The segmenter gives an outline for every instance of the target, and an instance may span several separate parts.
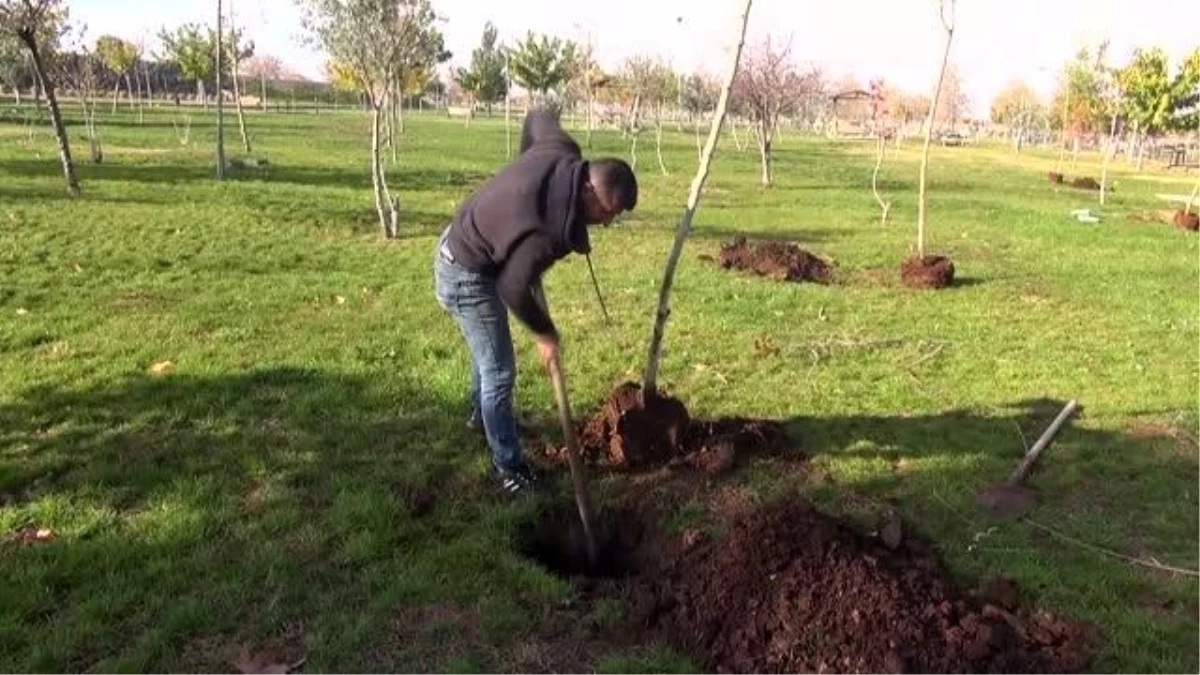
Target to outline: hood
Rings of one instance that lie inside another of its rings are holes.
[[[588,165],[587,161],[581,160],[561,162],[555,170],[548,189],[547,209],[545,215],[546,225],[563,246],[562,255],[572,252],[583,254],[590,253],[591,249],[588,229],[582,218],[579,203],[579,199]]]

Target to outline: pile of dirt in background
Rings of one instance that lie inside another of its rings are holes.
[[[830,283],[832,267],[827,262],[789,242],[774,240],[759,241],[750,246],[745,237],[738,237],[721,245],[718,262],[723,269],[734,269],[748,271],[782,281],[809,281],[819,283]]]
[[[941,256],[927,256],[923,258],[915,256],[904,261],[901,266],[901,279],[904,285],[913,288],[938,289],[950,286],[953,282],[955,270],[953,264],[948,258]]]

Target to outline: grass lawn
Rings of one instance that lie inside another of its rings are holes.
[[[610,671],[697,668],[669,645],[588,639],[621,621],[620,602],[572,603],[572,587],[513,552],[509,537],[532,507],[508,504],[482,478],[487,461],[482,443],[465,427],[467,359],[464,343],[431,294],[434,238],[469,192],[505,162],[505,135],[500,123],[411,116],[389,176],[402,207],[402,237],[380,240],[371,199],[365,115],[249,115],[256,151],[271,167],[211,181],[212,121],[196,111],[190,146],[179,144],[168,111],[100,118],[106,162],[91,166],[76,105],[67,106],[84,197],[66,197],[49,128],[0,121],[0,656],[0,671],[227,671],[242,647],[307,660],[308,671],[515,670],[566,667]],[[759,188],[757,156],[724,139],[678,273],[661,380],[696,416],[747,415],[784,419],[824,481],[787,481],[764,463],[729,478],[753,500],[803,493],[831,512],[854,515],[892,503],[928,537],[963,580],[1010,575],[1031,604],[1096,624],[1102,635],[1095,670],[1197,671],[1197,583],[1102,556],[1021,523],[993,524],[973,505],[974,492],[1003,478],[1067,399],[1078,399],[1085,411],[1062,431],[1031,480],[1041,499],[1034,521],[1096,546],[1192,569],[1198,566],[1197,386],[1200,309],[1197,236],[1138,216],[1166,206],[1155,193],[1188,193],[1196,178],[1113,165],[1118,185],[1098,225],[1080,224],[1068,211],[1096,205],[1095,195],[1049,185],[1053,154],[992,148],[934,148],[930,166],[929,251],[952,256],[962,283],[941,292],[913,292],[898,285],[898,267],[914,244],[918,143],[888,154],[880,185],[894,201],[891,223],[881,227],[869,187],[874,145],[786,135],[778,144],[775,187]],[[649,133],[640,146],[641,207],[617,226],[593,233],[594,262],[615,325],[604,326],[582,258],[563,261],[546,279],[579,417],[591,412],[614,386],[641,374],[662,268],[697,160],[691,134],[667,130],[661,175]],[[784,284],[722,270],[696,259],[736,234],[790,239],[837,264],[834,285]],[[521,415],[553,427],[553,395],[526,334],[518,330]],[[626,153],[618,133],[597,132],[593,153]],[[1067,174],[1100,176],[1095,156]],[[226,128],[230,154],[241,156],[234,123]],[[42,527],[52,540],[20,541]]]

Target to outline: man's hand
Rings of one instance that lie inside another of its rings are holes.
[[[544,367],[549,370],[551,363],[559,358],[559,343],[557,338],[552,336],[536,336],[536,341],[539,357]]]

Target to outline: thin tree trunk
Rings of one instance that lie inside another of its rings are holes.
[[[660,105],[656,119],[656,153],[661,171],[664,176],[669,174],[664,161],[662,153],[662,135],[663,131],[662,116],[662,110]]]
[[[737,133],[737,124],[736,120],[730,119],[730,126],[732,133],[733,138],[736,148],[739,152],[743,150],[743,144]]]
[[[261,93],[261,109],[264,114],[268,113],[267,84],[266,70],[264,69],[260,75]]]
[[[144,66],[144,71],[146,90],[146,96],[148,104],[153,108],[153,95],[148,65]]]
[[[1068,122],[1068,115],[1070,95],[1070,82],[1068,81],[1064,97],[1061,125],[1061,132],[1062,136],[1060,146],[1055,172],[1061,174],[1062,170],[1062,165],[1065,153]]]
[[[1184,206],[1184,213],[1190,213],[1192,206],[1200,195],[1200,177],[1198,177],[1196,186],[1189,196]]]
[[[586,103],[587,108],[586,117],[586,139],[585,144],[587,149],[591,150],[592,144],[593,118],[592,93],[590,79],[590,67],[585,67],[585,81]],[[590,54],[590,35],[589,33],[589,56]]]
[[[943,13],[942,20],[947,35],[939,74],[928,114],[919,173],[918,220],[917,246],[918,258],[924,259],[925,255],[926,195],[926,184],[928,160],[934,121],[952,42],[954,27],[953,13],[955,0],[943,0]],[[944,12],[944,5],[946,1],[950,3],[951,18],[947,21]]]
[[[116,81],[114,88],[112,103],[112,109],[111,114],[115,115],[117,111],[118,103],[119,99],[120,83],[120,75],[118,74],[115,79]]]
[[[15,104],[19,109],[21,105],[21,91],[19,86],[14,86]]]
[[[636,169],[637,163],[637,145],[640,134],[639,121],[640,102],[641,94],[635,94],[632,106],[630,121],[630,133],[632,137],[631,146],[631,168]]]
[[[389,223],[385,209],[380,173],[381,161],[380,155],[382,116],[381,104],[372,104],[371,170],[374,199],[382,235],[387,239],[389,227]]]
[[[886,139],[880,134],[877,143],[877,157],[872,176],[872,191],[875,198],[881,209],[881,225],[886,225],[890,207],[890,202],[883,200],[878,190],[878,177],[886,150]]]
[[[36,83],[45,94],[57,140],[60,158],[69,195],[74,196],[80,195],[80,188],[70,151],[68,134],[60,112],[53,84],[45,70],[41,55],[38,49],[36,38],[32,32],[20,32],[19,36],[30,52],[35,76]]]
[[[215,69],[215,80],[217,115],[216,153],[216,179],[223,180],[225,172],[224,123],[224,116],[222,79],[223,57],[222,0],[217,0],[217,17]]]
[[[771,140],[769,128],[771,126],[766,119],[760,119],[758,123],[759,128],[756,134],[756,138],[757,144],[760,150],[761,170],[761,185],[764,187],[770,187],[772,183],[771,158]]]
[[[1145,131],[1140,134],[1137,151],[1137,155],[1136,168],[1139,172],[1143,170],[1144,156],[1146,137]]]
[[[1126,162],[1132,164],[1134,160],[1134,155],[1136,148],[1139,131],[1139,121],[1135,120],[1133,124],[1133,128],[1132,132],[1128,137],[1128,141],[1126,145]]]
[[[1105,205],[1107,188],[1107,179],[1109,163],[1113,153],[1117,124],[1117,116],[1113,115],[1110,127],[1110,133],[1104,151],[1104,156],[1102,168],[1100,196],[1100,206]]]
[[[699,119],[693,119],[693,127],[696,150],[697,150],[698,162],[702,157],[702,145],[699,130]]]
[[[232,55],[231,70],[233,90],[240,134],[246,154],[252,153],[251,143],[248,136],[241,98],[241,91],[239,79],[240,50],[236,40],[237,33],[236,29],[233,0],[229,0],[230,26],[231,35],[235,38],[231,48]]]
[[[677,228],[672,249],[668,257],[661,286],[648,354],[648,359],[644,373],[642,393],[643,397],[657,393],[657,377],[661,359],[661,349],[667,320],[670,314],[670,296],[675,270],[682,253],[683,246],[691,231],[693,217],[698,206],[701,193],[707,177],[726,115],[730,93],[743,49],[752,0],[745,0],[737,42],[731,56],[729,68],[710,127],[709,133],[696,174],[692,182],[685,210]]]
[[[1073,144],[1071,166],[1071,171],[1074,172],[1076,168],[1080,147],[1080,140],[1078,136],[1075,136],[1073,140]]]

